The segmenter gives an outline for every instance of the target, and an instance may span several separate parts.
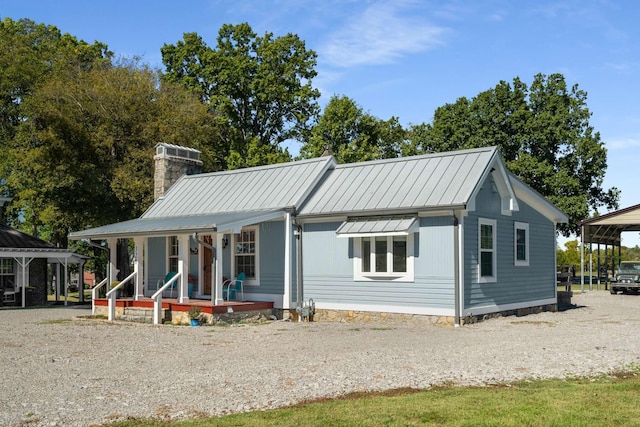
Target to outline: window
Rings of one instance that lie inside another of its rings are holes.
[[[10,258],[0,258],[0,288],[3,288],[7,290],[13,290],[15,286],[15,277],[14,260]]]
[[[514,264],[517,266],[529,266],[529,225],[526,223],[514,222]]]
[[[247,280],[256,280],[258,271],[257,266],[257,249],[258,245],[256,228],[245,228],[240,233],[234,234],[234,273],[236,277],[240,272],[244,272]]]
[[[178,257],[179,249],[178,238],[175,236],[171,236],[169,239],[168,261],[169,271],[172,272],[178,272]]]
[[[413,251],[411,247],[413,240],[413,235],[382,236],[377,236],[354,238],[355,252],[355,258],[354,273],[356,280],[387,279],[409,281],[413,281]]]
[[[479,282],[496,282],[496,221],[494,220],[479,218]]]

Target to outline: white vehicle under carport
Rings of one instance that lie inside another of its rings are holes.
[[[618,290],[624,293],[636,293],[640,292],[640,261],[625,261],[620,263],[618,271],[613,281],[612,279],[610,290],[611,294],[617,294]]]

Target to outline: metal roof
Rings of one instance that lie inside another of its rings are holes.
[[[18,257],[41,258],[70,258],[75,262],[81,259],[87,259],[87,257],[75,253],[67,249],[54,247],[52,244],[8,226],[0,222],[0,258]]]
[[[155,218],[213,214],[221,213],[281,209],[287,207],[297,207],[307,196],[323,175],[326,170],[335,165],[335,159],[330,156],[301,161],[222,172],[184,176],[171,186],[168,191],[149,208],[141,218]]]
[[[0,223],[0,248],[9,248],[16,249],[20,248],[39,249],[58,249],[52,244],[30,235],[8,226],[5,224]]]
[[[487,175],[496,158],[499,158],[496,147],[483,148],[367,162],[339,165],[329,172],[326,178],[299,211],[300,215],[319,215],[356,213],[365,215],[373,212],[396,211],[415,211],[427,209],[440,209],[466,206],[482,178]]]
[[[621,245],[621,232],[640,231],[640,204],[626,208],[582,221],[580,224],[581,231],[581,240],[585,243],[593,243],[613,245]]]
[[[344,222],[335,233],[340,237],[357,237],[379,235],[384,235],[388,236],[395,235],[406,235],[413,231],[417,224],[417,218],[413,216],[411,217],[379,217],[357,218],[350,219]]]
[[[266,210],[199,215],[189,215],[155,218],[141,218],[103,226],[72,233],[68,236],[73,239],[87,239],[126,238],[138,236],[162,236],[173,235],[177,233],[186,234],[204,232],[220,232],[231,231],[238,232],[242,226],[254,224],[283,217],[285,213],[283,209]]]

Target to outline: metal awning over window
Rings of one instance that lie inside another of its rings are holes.
[[[341,225],[336,232],[338,237],[356,237],[407,235],[416,232],[418,228],[418,220],[415,216],[407,217],[379,217],[357,218],[350,218]]]

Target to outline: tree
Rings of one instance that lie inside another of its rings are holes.
[[[15,215],[19,212],[36,226],[45,224],[53,228],[51,241],[66,248],[66,237],[69,231],[121,221],[137,217],[152,203],[153,187],[153,147],[158,141],[196,147],[206,146],[216,133],[212,116],[196,97],[172,84],[159,84],[159,74],[132,61],[114,66],[109,65],[84,71],[72,68],[51,77],[22,102],[26,119],[20,124],[16,137],[7,150],[7,155],[14,168],[7,178],[7,185],[16,196],[11,208]]]
[[[97,42],[89,44],[67,34],[62,34],[56,27],[39,24],[27,19],[14,21],[6,17],[0,24],[0,152],[4,152],[0,159],[0,193],[14,196],[6,183],[6,178],[14,172],[14,165],[7,153],[8,148],[13,142],[19,127],[27,118],[27,114],[23,110],[24,101],[49,77],[71,67],[86,70],[102,64],[108,64],[112,55],[105,44]],[[36,230],[32,228],[31,233],[36,234]]]
[[[292,34],[274,38],[272,32],[258,37],[247,23],[236,25],[223,25],[219,31],[216,48],[212,49],[195,33],[184,33],[184,39],[173,45],[164,45],[161,50],[166,71],[164,75],[165,81],[178,83],[196,93],[202,101],[210,106],[223,130],[220,134],[224,149],[218,156],[224,161],[223,168],[237,168],[290,160],[289,152],[279,145],[286,140],[297,139],[307,130],[311,121],[317,116],[319,92],[312,87],[312,80],[315,76],[316,52],[306,49],[304,42]]]
[[[317,123],[309,133],[308,140],[301,148],[300,152],[302,158],[311,158],[320,156],[327,147],[340,163],[348,163],[362,161],[397,157],[405,133],[397,118],[393,117],[386,121],[378,119],[362,110],[353,100],[345,96],[333,96],[325,108]]]
[[[618,205],[619,191],[615,188],[604,190],[602,185],[607,165],[607,151],[598,134],[589,123],[590,114],[586,102],[587,94],[575,85],[568,90],[564,77],[560,74],[545,75],[538,74],[529,88],[516,77],[511,85],[503,80],[494,88],[484,92],[471,99],[461,98],[436,110],[432,124],[423,124],[412,127],[409,131],[408,144],[401,149],[404,154],[493,146],[498,146],[509,169],[526,183],[546,197],[568,215],[570,224],[558,226],[565,236],[578,231],[578,222],[589,217],[590,210],[596,211],[600,207],[615,209]]]

